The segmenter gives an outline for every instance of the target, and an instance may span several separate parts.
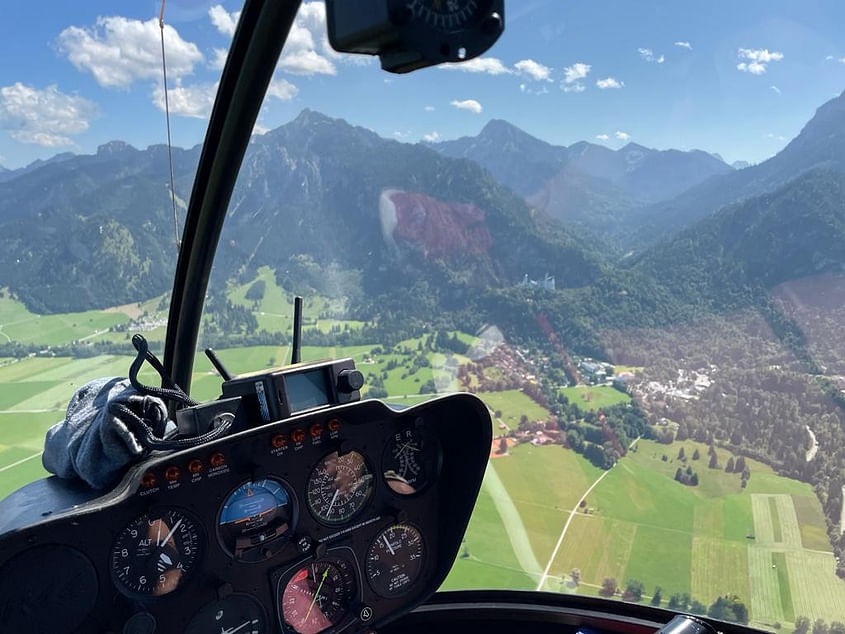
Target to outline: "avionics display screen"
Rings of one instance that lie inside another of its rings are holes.
[[[300,411],[328,404],[330,400],[325,370],[323,368],[285,376],[285,381],[288,403],[291,412]]]

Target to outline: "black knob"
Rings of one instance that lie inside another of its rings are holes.
[[[345,369],[338,372],[337,383],[337,387],[339,392],[348,394],[361,389],[364,384],[364,376],[360,371],[353,369]]]

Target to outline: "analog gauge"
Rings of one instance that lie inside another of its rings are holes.
[[[408,495],[421,491],[426,485],[431,474],[435,470],[437,454],[434,441],[427,435],[422,427],[408,426],[390,436],[383,458],[384,479],[394,492],[404,495]]]
[[[387,598],[397,597],[407,593],[419,577],[423,565],[425,550],[422,535],[416,527],[408,524],[398,524],[387,528],[378,535],[369,548],[366,559],[366,572],[368,580],[376,593]]]
[[[309,477],[306,494],[309,508],[318,519],[328,524],[340,524],[352,518],[363,509],[373,490],[373,479],[363,455],[355,451],[351,451],[342,455],[335,452],[324,457],[315,467]]]
[[[286,585],[279,599],[282,618],[287,625],[299,634],[316,634],[340,622],[347,613],[356,593],[356,588],[351,565],[343,559],[327,558],[305,565],[295,572]]]
[[[244,595],[231,595],[224,599],[210,603],[201,609],[188,624],[185,634],[263,634],[267,631],[264,622],[264,612],[260,604],[250,596]]]
[[[201,541],[197,523],[182,511],[173,509],[160,509],[140,516],[122,530],[112,548],[111,561],[112,575],[120,589],[130,595],[161,596],[176,590],[191,573],[200,559],[201,551]]]
[[[429,26],[446,31],[451,31],[461,29],[476,21],[479,15],[486,15],[489,2],[485,0],[410,0],[407,5],[415,17],[423,20]]]
[[[246,560],[259,560],[264,558],[257,551],[257,547],[290,533],[293,516],[292,497],[282,483],[272,479],[246,482],[229,495],[223,503],[218,520],[218,534],[226,550],[236,558]]]

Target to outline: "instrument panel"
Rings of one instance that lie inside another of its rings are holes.
[[[0,503],[0,621],[12,631],[74,632],[228,634],[351,632],[386,624],[427,599],[442,583],[456,556],[476,498],[489,452],[492,428],[486,407],[473,396],[452,394],[399,412],[375,400],[324,409],[256,427],[193,449],[156,455],[132,469],[113,492],[94,498],[53,477],[22,489]]]

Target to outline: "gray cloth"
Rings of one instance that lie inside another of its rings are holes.
[[[109,403],[120,403],[144,420],[151,430],[165,429],[165,436],[176,428],[167,418],[167,408],[161,399],[139,393],[126,378],[112,377],[96,379],[79,388],[69,403],[65,419],[54,425],[47,431],[42,461],[45,469],[62,478],[80,478],[93,488],[108,488],[119,480],[128,465],[143,458],[149,451],[133,428],[131,421],[125,421],[109,413]]]

